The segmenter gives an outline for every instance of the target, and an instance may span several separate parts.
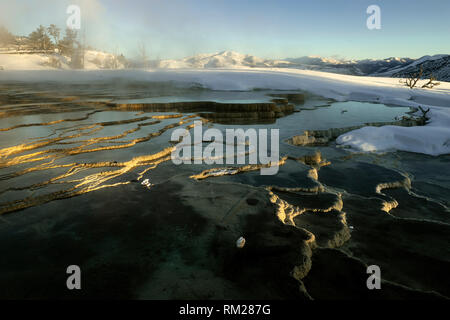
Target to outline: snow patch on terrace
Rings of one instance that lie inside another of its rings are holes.
[[[444,108],[434,107],[430,110],[431,122],[425,126],[407,127],[393,126],[391,125],[379,127],[364,127],[344,134],[338,137],[336,143],[349,146],[356,150],[366,152],[383,152],[399,150],[403,151],[427,154],[434,156],[445,154],[450,154],[450,115],[449,108]]]

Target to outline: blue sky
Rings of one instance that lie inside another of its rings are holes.
[[[427,54],[450,53],[450,0],[317,0],[313,1],[295,0],[148,0],[14,0],[0,0],[0,22],[17,34],[28,34],[40,24],[48,25],[52,22],[64,28],[67,17],[66,9],[69,4],[78,4],[81,8],[82,28],[86,29],[87,42],[92,46],[117,53],[121,52],[130,57],[136,56],[139,43],[145,43],[150,58],[179,58],[199,53],[209,53],[225,50],[232,50],[268,58],[298,57],[306,55],[337,56],[343,58],[383,58],[395,56],[416,58]],[[381,30],[368,30],[366,26],[367,6],[377,4],[381,9]]]

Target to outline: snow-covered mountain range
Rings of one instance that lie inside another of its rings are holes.
[[[165,60],[155,61],[151,62],[157,67],[162,68],[238,68],[261,67],[277,67],[284,66],[288,67],[291,63],[288,61],[265,59],[251,55],[238,53],[233,51],[222,51],[224,52],[209,54],[200,54],[178,60]]]
[[[219,53],[207,54],[201,54],[177,60],[169,60],[149,61],[149,66],[159,68],[257,68],[265,67],[276,68],[292,68],[330,72],[342,74],[357,75],[385,76],[392,77],[403,77],[416,72],[422,67],[424,77],[428,77],[432,73],[438,80],[445,81],[450,81],[450,55],[445,54],[430,56],[425,56],[419,59],[403,58],[392,57],[385,59],[375,59],[353,60],[326,58],[318,56],[308,56],[297,58],[288,58],[281,60],[264,59],[251,55],[238,53],[233,51],[224,51]]]

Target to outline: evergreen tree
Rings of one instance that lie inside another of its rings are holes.
[[[77,33],[76,31],[69,28],[68,27],[65,31],[65,37],[58,43],[58,47],[63,55],[67,55],[70,56],[73,54],[75,47],[76,43],[77,45],[78,43],[76,39],[77,37]]]
[[[34,49],[43,50],[48,50],[52,48],[52,44],[50,39],[48,35],[47,36],[47,31],[45,27],[41,25],[38,28],[29,35],[29,40],[31,45]]]
[[[60,28],[53,24],[51,24],[47,29],[48,34],[52,37],[54,41],[54,45],[57,47],[58,47],[60,38]]]

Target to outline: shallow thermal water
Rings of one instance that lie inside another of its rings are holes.
[[[75,297],[199,299],[244,298],[297,298],[301,299],[368,298],[435,298],[450,297],[449,287],[445,285],[450,264],[450,224],[449,208],[450,198],[449,155],[434,157],[410,153],[362,154],[352,153],[333,144],[301,147],[288,144],[287,139],[306,130],[319,130],[393,121],[409,112],[408,108],[350,101],[337,102],[306,94],[304,101],[288,101],[296,112],[283,114],[275,119],[237,124],[203,123],[203,129],[280,129],[280,166],[277,175],[263,176],[256,166],[213,164],[173,164],[169,157],[174,144],[170,142],[172,130],[185,127],[193,134],[192,123],[202,118],[197,112],[130,110],[113,108],[112,104],[144,104],[207,101],[245,105],[269,103],[280,91],[220,92],[195,89],[176,89],[163,85],[154,87],[134,86],[116,88],[79,86],[74,88],[14,84],[1,86],[0,103],[0,238],[3,249],[0,271],[0,298]],[[83,271],[83,292],[68,291],[65,287],[66,267],[77,263]],[[375,292],[366,289],[366,265],[379,264],[383,275],[383,291]],[[244,248],[236,249],[235,242],[241,235],[247,239]],[[235,113],[227,112],[222,117],[235,117]],[[152,184],[142,185],[146,178]]]

